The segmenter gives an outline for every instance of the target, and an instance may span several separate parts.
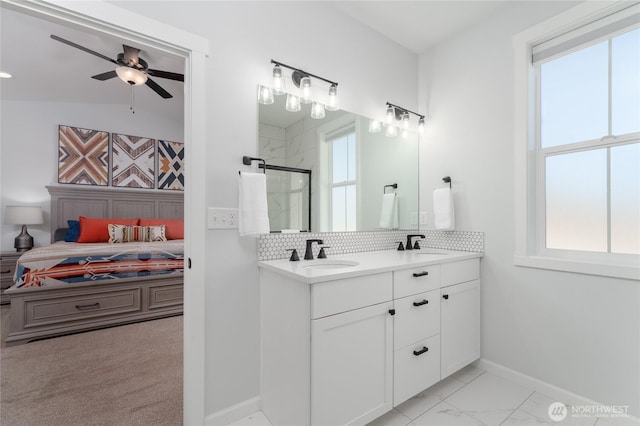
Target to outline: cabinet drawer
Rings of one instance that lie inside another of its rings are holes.
[[[332,281],[313,284],[311,288],[311,317],[314,319],[384,302],[392,300],[392,272],[377,274]]]
[[[395,300],[394,305],[396,312],[394,319],[394,349],[398,349],[422,340],[439,333],[440,329],[440,301],[439,299],[440,293],[438,289],[433,291],[427,292]]]
[[[455,284],[479,279],[479,258],[447,263],[442,264],[442,287],[444,287]]]
[[[440,336],[436,335],[412,345],[394,351],[394,399],[393,403],[394,407],[405,401],[427,388],[440,381]]]
[[[394,272],[394,298],[400,298],[440,288],[440,265],[431,265],[428,266],[404,270]]]
[[[0,263],[0,280],[3,290],[13,285],[13,280],[15,272],[16,266],[16,259],[4,259],[4,257]]]
[[[140,289],[134,288],[132,289],[109,291],[98,294],[79,295],[71,298],[67,298],[40,300],[26,300],[25,305],[26,327],[62,323],[85,319],[141,311],[141,304]]]

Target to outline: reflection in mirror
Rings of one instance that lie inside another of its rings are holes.
[[[409,131],[404,138],[398,131],[396,136],[388,137],[386,131],[370,132],[370,119],[344,111],[326,111],[324,119],[311,119],[311,104],[303,104],[300,112],[285,111],[286,95],[275,97],[275,102],[269,105],[259,104],[259,157],[267,161],[267,188],[271,232],[331,232],[385,229],[413,229],[417,226],[418,210],[418,134]],[[388,186],[397,183],[397,188]]]

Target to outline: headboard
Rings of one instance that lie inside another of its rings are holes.
[[[50,196],[50,230],[53,243],[55,231],[60,228],[67,228],[67,219],[76,219],[80,216],[106,218],[137,218],[184,219],[184,193],[180,191],[163,191],[128,189],[119,189],[90,186],[69,185],[69,186],[46,186]]]

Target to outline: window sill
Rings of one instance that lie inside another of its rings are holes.
[[[640,265],[616,265],[573,260],[560,259],[547,257],[535,256],[525,256],[515,255],[513,259],[515,265],[518,266],[567,272],[610,277],[640,281]]]

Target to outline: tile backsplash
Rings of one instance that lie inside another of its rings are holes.
[[[417,231],[409,230],[382,230],[378,231],[341,232],[327,233],[278,233],[261,235],[258,240],[258,260],[270,260],[287,258],[291,255],[287,249],[297,248],[300,258],[304,256],[306,239],[322,239],[325,246],[331,247],[325,250],[329,255],[395,249],[400,241],[406,241],[406,235],[410,233],[423,234],[427,237],[419,242],[422,247],[477,252],[484,252],[484,233],[468,231],[448,231],[426,230]],[[314,244],[314,258],[321,248]]]

